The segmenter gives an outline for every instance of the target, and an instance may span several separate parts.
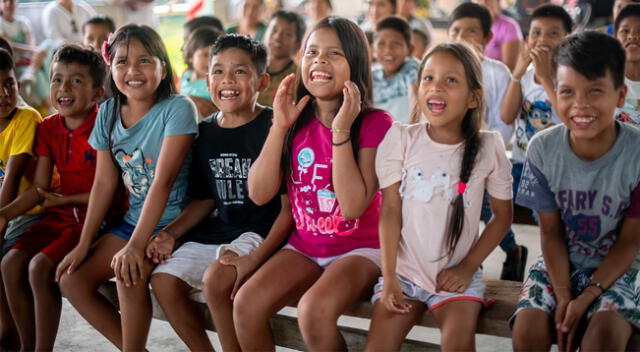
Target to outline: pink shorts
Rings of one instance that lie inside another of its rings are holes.
[[[340,255],[328,257],[316,257],[310,256],[300,251],[290,244],[286,244],[282,249],[286,249],[294,251],[306,257],[324,269],[325,269],[333,262],[340,258],[354,255],[363,257],[368,259],[373,262],[376,266],[381,267],[380,249],[372,248],[358,248],[342,254]]]

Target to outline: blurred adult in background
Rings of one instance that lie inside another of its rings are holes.
[[[430,22],[425,18],[419,18],[414,15],[415,11],[419,6],[418,0],[397,0],[396,14],[402,18],[406,19],[412,29],[416,29],[429,36],[432,31],[432,27]]]
[[[124,24],[133,23],[141,25],[146,25],[153,28],[158,27],[159,21],[154,12],[154,0],[106,0],[110,3],[122,7],[124,16]]]
[[[265,32],[267,27],[260,19],[262,13],[265,9],[264,0],[242,0],[239,5],[241,10],[239,13],[238,24],[228,28],[227,33],[237,33],[247,35],[258,41],[262,41]]]
[[[493,37],[489,43],[485,46],[485,56],[504,62],[511,71],[514,68],[522,46],[523,38],[522,32],[518,23],[513,19],[503,14],[500,0],[472,0],[478,4],[483,5],[488,9],[491,14],[493,22],[491,29]]]
[[[395,14],[397,5],[396,0],[367,0],[366,2],[367,6],[364,18],[360,25],[363,31],[368,32],[373,32],[375,29],[378,22],[384,18]]]
[[[331,0],[307,0],[303,2],[304,7],[304,11],[307,16],[308,21],[307,28],[311,27],[321,20],[331,15],[333,9],[332,5]]]
[[[51,40],[55,48],[65,42],[75,42],[82,43],[83,39],[82,25],[91,18],[97,15],[96,11],[87,3],[82,0],[59,0],[48,3],[43,10],[44,32],[46,38]]]

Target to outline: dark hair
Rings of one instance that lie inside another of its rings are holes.
[[[79,65],[85,66],[89,69],[89,73],[93,81],[93,87],[103,87],[105,79],[106,65],[104,59],[92,49],[73,43],[69,43],[61,45],[55,52],[51,61],[49,76],[53,76],[53,64],[59,62],[67,64],[75,63]]]
[[[607,71],[610,72],[614,87],[618,88],[624,84],[625,58],[625,52],[620,42],[614,38],[602,33],[591,31],[587,31],[567,37],[560,45],[554,57],[554,67],[563,66],[570,67],[590,80],[594,80],[606,76]]]
[[[0,48],[0,70],[3,71],[9,71],[14,70],[14,63],[13,58],[11,53],[3,48]]]
[[[236,48],[246,52],[249,56],[256,70],[259,75],[266,73],[267,59],[267,52],[265,47],[262,43],[250,38],[249,36],[233,33],[220,36],[214,45],[211,50],[211,58],[228,49]]]
[[[164,66],[166,75],[161,81],[156,91],[156,102],[166,98],[175,93],[175,88],[173,82],[173,72],[166,49],[160,36],[150,27],[145,25],[127,24],[116,31],[108,43],[107,48],[108,61],[113,62],[117,48],[121,45],[128,46],[132,39],[140,42],[141,44],[150,55],[158,57]],[[126,104],[127,98],[124,94],[119,91],[111,75],[109,75],[109,88],[117,103],[122,105]]]
[[[615,19],[614,24],[614,36],[616,36],[622,22],[625,18],[632,17],[640,18],[640,4],[634,3],[626,6],[620,11]]]
[[[361,111],[350,128],[351,133],[353,154],[357,156],[359,141],[359,133],[363,117],[372,111],[372,90],[371,67],[368,42],[362,30],[353,22],[345,18],[333,16],[329,16],[318,22],[307,35],[303,48],[306,48],[307,42],[311,34],[320,29],[333,29],[338,37],[350,69],[350,80],[359,88],[361,100]],[[292,159],[292,141],[297,132],[310,121],[314,114],[315,96],[314,98],[303,84],[301,67],[298,67],[296,75],[296,101],[309,94],[311,99],[287,133],[283,153],[282,166],[286,173],[290,171]],[[343,104],[341,99],[339,105]]]
[[[298,14],[296,12],[283,10],[275,11],[271,17],[271,21],[278,19],[282,19],[290,23],[294,24],[295,28],[296,39],[296,43],[301,43],[302,40],[306,31],[306,25],[303,18]]]
[[[193,69],[192,64],[190,60],[198,49],[211,46],[215,44],[216,40],[224,33],[212,27],[201,27],[192,32],[189,36],[182,49],[183,53],[183,59],[185,63],[187,63],[188,68],[192,70]]]
[[[0,48],[5,50],[11,54],[12,56],[13,54],[13,50],[9,41],[0,36]]]
[[[116,28],[114,23],[112,19],[110,17],[106,16],[96,16],[91,18],[84,23],[82,28],[84,33],[87,25],[102,25],[108,28],[109,33],[115,32]]]
[[[463,65],[468,86],[470,91],[482,98],[482,72],[480,60],[474,50],[464,43],[445,43],[437,46],[428,52],[422,60],[418,73],[418,79],[421,79],[426,63],[434,54],[447,53],[457,58]],[[461,132],[464,138],[464,144],[459,181],[465,184],[469,182],[481,144],[479,133],[483,114],[485,110],[483,99],[478,99],[478,107],[467,110],[461,124]],[[447,229],[446,251],[443,257],[452,257],[464,227],[464,221],[465,215],[463,194],[457,194],[452,202],[453,209]],[[416,121],[420,108],[414,106],[412,120]]]
[[[571,17],[563,7],[556,5],[548,4],[544,4],[537,7],[533,12],[530,19],[530,22],[538,18],[553,18],[561,21],[566,32],[567,33],[571,33],[573,25],[573,21]]]
[[[451,27],[455,21],[465,18],[475,18],[480,22],[482,29],[484,38],[488,37],[491,33],[492,19],[491,14],[485,6],[473,3],[463,3],[455,8],[450,17],[449,27]]]
[[[222,32],[224,32],[224,27],[221,21],[217,17],[211,16],[199,16],[201,17],[196,17],[186,22],[183,26],[185,32],[185,37],[187,37],[194,31],[198,28],[203,27],[213,27],[217,29]]]
[[[392,15],[394,16],[389,16],[379,21],[376,25],[374,36],[375,39],[379,32],[385,29],[390,29],[399,32],[402,36],[408,46],[411,45],[411,34],[412,30],[410,24],[403,18],[398,16]]]
[[[412,33],[413,33],[419,36],[423,42],[423,43],[426,49],[427,48],[430,46],[431,42],[431,36],[429,32],[426,32],[420,29],[414,28],[412,29]]]

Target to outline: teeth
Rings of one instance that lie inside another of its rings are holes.
[[[139,86],[144,84],[144,82],[142,81],[128,81],[127,84],[131,86]]]
[[[595,119],[594,117],[584,116],[574,116],[572,119],[575,123],[582,124],[593,122]]]
[[[240,92],[236,90],[231,90],[227,89],[225,90],[221,90],[219,94],[221,98],[225,99],[229,99],[234,98],[240,95]]]
[[[61,104],[66,104],[74,102],[72,98],[59,98],[58,101]]]
[[[446,105],[445,101],[434,99],[429,99],[427,102],[427,108],[433,112],[441,112],[445,109]]]
[[[314,71],[311,76],[312,80],[321,80],[326,81],[332,79],[332,76],[329,74],[324,72],[318,71]]]

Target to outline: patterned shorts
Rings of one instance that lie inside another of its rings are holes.
[[[587,319],[597,312],[610,311],[615,311],[633,326],[640,329],[640,277],[638,269],[628,269],[613,285],[597,298],[587,312]],[[523,284],[519,294],[519,299],[516,310],[510,319],[512,325],[516,315],[523,309],[532,308],[539,309],[549,314],[554,314],[556,306],[556,301],[551,281],[542,257],[541,255],[530,269],[527,279]],[[574,295],[578,295],[590,283],[594,269],[576,269],[571,267],[571,279]]]

